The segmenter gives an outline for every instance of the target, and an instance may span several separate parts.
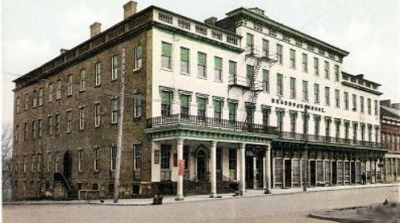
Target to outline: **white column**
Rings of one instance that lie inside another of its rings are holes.
[[[177,151],[178,167],[178,174],[177,191],[177,196],[175,200],[183,200],[183,175],[181,174],[179,174],[180,170],[179,169],[179,164],[183,159],[183,146],[184,140],[179,138],[177,140]]]
[[[216,174],[216,156],[217,142],[212,140],[210,149],[211,155],[211,163],[210,167],[211,175],[211,193],[210,197],[215,198],[217,197],[217,187],[216,183],[217,179]]]
[[[272,145],[268,144],[266,146],[265,156],[264,169],[264,184],[263,182],[265,192],[266,194],[270,194],[271,192],[271,168],[270,164],[271,158],[271,146]]]
[[[240,144],[239,155],[240,153],[240,177],[239,186],[239,190],[241,194],[244,194],[245,190],[245,183],[246,185],[245,178],[245,148],[246,144],[245,143],[241,143],[243,144]]]

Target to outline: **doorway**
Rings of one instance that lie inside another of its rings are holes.
[[[350,167],[351,179],[351,183],[354,184],[356,183],[356,177],[355,175],[356,171],[355,164],[354,162],[350,162]]]
[[[289,188],[291,187],[292,179],[292,167],[291,160],[286,160],[284,161],[285,175],[285,180],[284,178],[285,182],[284,187]]]
[[[197,177],[198,181],[208,181],[207,172],[206,159],[206,155],[205,151],[201,149],[201,150],[198,151],[196,159],[197,163]]]
[[[245,163],[246,173],[245,177],[246,181],[246,188],[250,188],[253,189],[254,185],[254,167],[253,152],[251,151],[246,151],[246,156]]]
[[[71,178],[72,166],[72,159],[69,151],[67,151],[64,153],[63,160],[63,174],[65,177],[65,178],[69,179]]]
[[[332,162],[332,184],[335,185],[337,184],[337,162]]]
[[[316,162],[314,161],[310,161],[310,186],[316,186]]]

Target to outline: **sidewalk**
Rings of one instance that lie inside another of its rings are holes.
[[[64,200],[60,201],[51,200],[29,201],[22,201],[4,202],[3,205],[77,205],[81,204],[104,205],[129,206],[141,206],[152,205],[153,199],[151,198],[138,198],[134,199],[120,199],[118,203],[113,203],[113,199],[105,199],[102,203],[100,199],[94,200],[74,200],[68,201]],[[220,198],[210,198],[209,195],[196,195],[184,197],[184,200],[179,201],[175,201],[175,196],[165,196],[163,199],[163,204],[168,204],[190,202],[195,202],[215,200],[228,199],[235,199],[268,196],[283,195],[299,193],[304,193],[302,188],[291,188],[289,189],[272,189],[270,194],[264,194],[264,190],[246,190],[246,193],[242,196],[235,196],[232,193],[228,194],[218,194]],[[308,188],[306,193],[315,192],[332,191],[345,190],[362,189],[384,187],[390,187],[399,186],[399,183],[393,183],[389,184],[378,184],[356,185],[337,186],[327,187],[318,187]]]

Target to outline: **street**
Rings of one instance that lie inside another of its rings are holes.
[[[386,198],[390,201],[396,201],[398,198],[398,188],[394,186],[383,187],[330,191],[300,193],[253,197],[249,197],[217,200],[213,199],[203,201],[175,203],[158,206],[121,206],[73,204],[69,205],[9,205],[3,206],[3,222],[10,223],[18,223],[27,222],[34,223],[39,222],[43,223],[64,222],[93,222],[97,223],[108,222],[175,222],[205,222],[209,223],[216,222],[329,222],[307,217],[308,214],[313,211],[356,206],[360,206],[383,202]]]

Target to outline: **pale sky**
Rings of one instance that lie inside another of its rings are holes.
[[[201,21],[212,16],[223,18],[226,12],[239,7],[258,7],[265,10],[265,14],[271,19],[306,33],[350,52],[349,56],[344,59],[344,71],[354,74],[365,73],[365,78],[382,84],[381,90],[384,94],[381,99],[389,98],[396,102],[400,102],[400,71],[399,67],[400,37],[400,0],[266,0],[158,0],[138,0],[138,11],[151,5],[155,5]],[[34,69],[58,55],[61,48],[69,49],[89,38],[89,26],[96,21],[102,23],[102,31],[122,20],[123,16],[122,6],[127,0],[102,1],[98,0],[2,0],[2,60],[3,64],[1,76],[2,112],[3,124],[12,122],[13,106],[13,79]]]

